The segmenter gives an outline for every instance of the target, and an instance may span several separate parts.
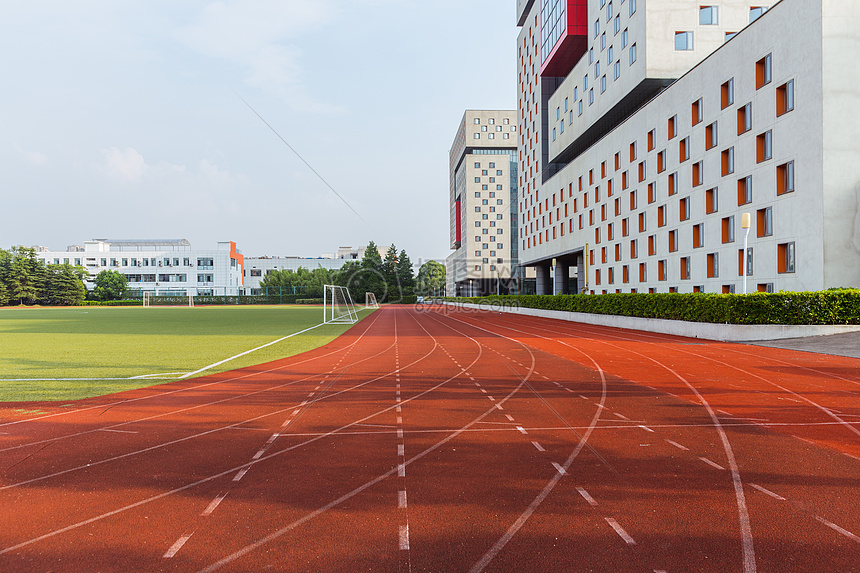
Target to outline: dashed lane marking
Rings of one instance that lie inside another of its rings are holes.
[[[822,523],[828,527],[848,538],[860,544],[860,537],[845,529],[825,519],[818,516],[814,516],[816,520]]]
[[[719,470],[725,471],[724,467],[704,457],[699,457],[700,460],[709,465]]]
[[[621,419],[626,420],[630,420],[629,418],[623,415],[618,413],[614,413],[615,416]]]
[[[398,444],[398,455],[401,456],[405,456],[405,448],[404,444]]]
[[[786,501],[786,498],[783,497],[763,487],[756,484],[750,483],[749,485],[755,489],[775,499],[782,501]]]
[[[163,558],[168,559],[174,557],[193,534],[186,534],[179,538],[168,550],[163,556]]]
[[[552,462],[552,464],[561,475],[567,475],[567,473],[565,469],[559,464],[555,462]]]
[[[407,498],[406,491],[401,489],[398,493],[398,507],[404,510],[407,506]]]
[[[524,428],[520,426],[516,426],[516,429],[525,435],[529,433],[524,429]]]
[[[399,546],[400,550],[409,550],[409,536],[408,525],[401,525],[399,532]]]
[[[605,520],[628,545],[636,545],[635,541],[621,526],[616,520],[612,518],[606,517]]]
[[[532,441],[533,446],[540,452],[545,452],[546,450],[537,442],[536,441]]]
[[[654,430],[646,426],[642,425],[638,425],[637,427],[638,427],[649,432],[654,433]]]
[[[675,447],[684,451],[689,451],[689,448],[686,447],[672,440],[666,439],[666,442],[674,446]]]
[[[98,431],[109,432],[118,433],[135,434],[139,433],[136,431],[114,430],[115,429],[100,428],[102,429],[98,429]]]
[[[207,516],[211,515],[227,495],[227,493],[223,493],[215,498],[207,507],[201,514],[203,516]]]
[[[236,482],[240,481],[248,471],[249,468],[245,468],[241,470],[234,476],[233,481]]]
[[[595,508],[598,504],[596,501],[584,488],[577,486],[576,489],[589,505]]]
[[[398,477],[405,477],[405,464],[401,463],[399,463],[397,469],[398,473]]]

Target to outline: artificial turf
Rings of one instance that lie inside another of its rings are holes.
[[[226,307],[166,308],[150,307],[0,308],[0,402],[73,400],[143,387],[174,380],[179,376],[322,323],[322,307],[286,306],[236,306]],[[349,324],[327,324],[206,371],[210,374],[262,363],[297,354],[326,344],[347,330]],[[359,312],[359,319],[368,316],[369,312]],[[148,376],[144,379],[130,379],[138,376]]]

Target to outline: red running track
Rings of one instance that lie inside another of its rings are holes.
[[[485,312],[386,306],[329,345],[302,355],[248,369],[68,404],[0,404],[0,571],[576,571],[713,572],[860,571],[860,360],[704,341]]]

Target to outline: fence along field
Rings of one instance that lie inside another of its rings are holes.
[[[0,402],[73,400],[143,387],[174,380],[205,367],[303,330],[310,330],[207,370],[203,374],[210,374],[263,363],[304,352],[326,344],[347,330],[352,324],[322,324],[320,307],[272,306],[234,306],[183,308],[135,307],[7,308],[0,310]],[[359,319],[366,317],[370,311],[360,311]]]

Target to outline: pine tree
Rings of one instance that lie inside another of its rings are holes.
[[[400,254],[397,260],[396,269],[397,278],[403,297],[413,297],[415,289],[415,279],[413,274],[412,263],[405,250],[401,250]]]
[[[383,262],[377,247],[373,241],[370,241],[367,247],[361,262],[361,272],[360,276],[356,277],[356,284],[359,285],[362,300],[365,292],[374,292],[378,301],[382,302],[387,292],[387,287],[383,273]]]
[[[399,302],[402,298],[403,294],[400,287],[397,274],[397,250],[393,243],[388,249],[382,264],[382,272],[383,278],[387,287],[387,302]]]

